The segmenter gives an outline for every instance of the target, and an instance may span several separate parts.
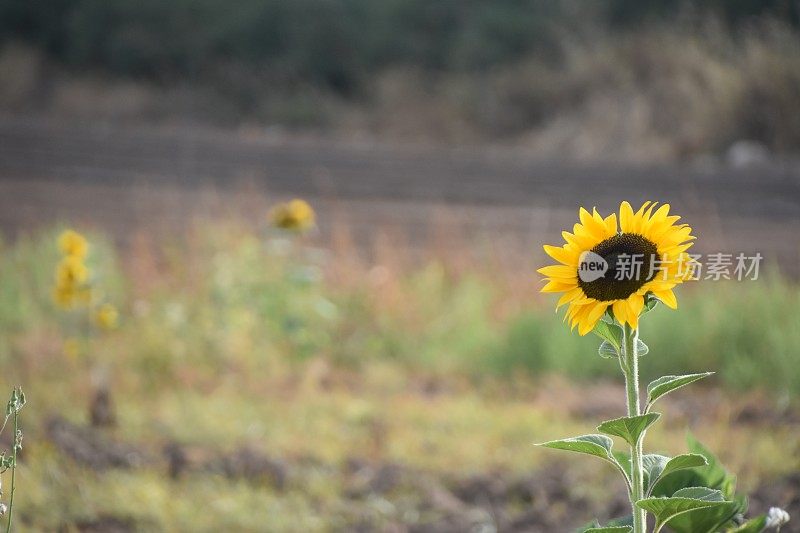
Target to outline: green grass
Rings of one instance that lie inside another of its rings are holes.
[[[572,335],[553,311],[553,300],[534,293],[508,289],[477,271],[455,275],[439,263],[377,281],[365,275],[348,282],[335,279],[332,258],[302,243],[218,226],[194,236],[183,245],[160,248],[149,268],[142,256],[120,261],[101,235],[89,235],[93,246],[90,261],[109,300],[121,306],[120,329],[92,336],[90,357],[109,372],[120,424],[107,435],[143,448],[149,460],[142,469],[93,472],[64,457],[45,436],[44,421],[56,414],[84,424],[91,380],[85,359],[71,360],[62,354],[63,340],[75,334],[76,319],[53,307],[49,297],[56,256],[54,231],[4,245],[0,257],[0,353],[4,390],[21,383],[30,401],[22,414],[26,455],[18,477],[18,516],[21,530],[50,530],[103,516],[134,517],[140,530],[255,531],[269,523],[274,531],[329,531],[355,523],[354,513],[383,516],[385,502],[345,499],[346,486],[339,469],[349,457],[393,463],[445,476],[494,471],[524,472],[547,464],[553,456],[531,448],[533,442],[593,431],[596,422],[570,412],[564,397],[593,393],[598,377],[613,379],[622,395],[616,365],[595,355],[599,339]],[[800,302],[800,288],[775,276],[767,281],[704,285],[679,290],[680,311],[659,307],[642,320],[642,336],[652,351],[642,359],[643,376],[709,370],[719,373],[704,386],[723,387],[732,398],[745,391],[763,392],[780,401],[800,391],[797,369],[800,329],[794,312]],[[741,477],[746,488],[796,468],[796,432],[782,425],[766,431],[731,424],[730,414],[716,409],[693,428]],[[317,464],[292,477],[284,490],[195,470],[179,480],[168,479],[162,449],[166,442],[179,442],[206,457],[222,457],[245,444],[294,464]],[[679,415],[653,428],[652,447],[672,454],[682,450],[684,420]],[[603,485],[610,484],[614,474],[588,460],[580,463],[580,476]],[[580,391],[552,376],[561,374],[585,382]],[[421,496],[407,493],[392,503],[401,515],[403,502]]]
[[[778,396],[791,396],[800,391],[800,376],[793,370],[800,359],[796,347],[800,341],[800,326],[793,311],[800,303],[800,289],[791,283],[775,278],[768,280],[720,283],[707,283],[701,287],[688,287],[680,289],[679,311],[675,312],[660,305],[641,321],[641,337],[649,346],[651,352],[642,359],[641,370],[644,379],[653,379],[662,375],[715,370],[719,384],[732,392],[757,389],[763,389]],[[597,340],[592,337],[581,339],[556,324],[558,317],[549,316],[539,309],[532,309],[513,320],[506,333],[497,358],[489,358],[485,363],[499,373],[515,366],[534,374],[553,371],[591,380],[599,375],[615,377],[618,369],[601,358],[587,358],[586,354],[595,351]]]

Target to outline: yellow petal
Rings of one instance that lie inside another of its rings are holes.
[[[666,221],[670,208],[670,204],[663,204],[653,215],[651,219],[651,227],[657,224],[661,224],[662,222]]]
[[[676,284],[676,282],[671,280],[667,280],[657,279],[658,280],[653,280],[647,283],[644,287],[653,292],[668,290],[673,288]]]
[[[571,322],[571,329],[572,329],[583,324],[583,322],[591,309],[591,306],[584,306],[577,308],[572,317]],[[580,326],[579,328],[579,334],[580,332]]]
[[[561,280],[577,279],[577,271],[575,267],[564,265],[550,265],[538,269],[537,272],[545,276],[552,278],[558,278]]]
[[[579,335],[584,336],[588,333],[591,332],[594,327],[594,323],[590,322],[588,319],[584,318],[578,325],[578,329]]]
[[[577,249],[581,251],[591,249],[594,245],[594,240],[589,237],[583,236],[579,237],[571,233],[562,230],[562,236],[569,246]]]
[[[604,222],[606,227],[606,232],[607,238],[617,234],[617,214],[613,213],[605,218]]]
[[[620,228],[622,232],[631,232],[631,227],[633,222],[633,218],[634,214],[631,205],[627,201],[623,201],[620,206]]]
[[[612,307],[613,314],[620,323],[624,323],[628,322],[628,308],[624,300],[617,300],[613,302]]]
[[[668,216],[663,220],[658,222],[651,227],[649,236],[651,240],[656,241],[671,230],[676,222],[682,217],[679,216]]]
[[[654,296],[663,302],[664,304],[672,309],[677,309],[678,305],[677,300],[673,291],[669,289],[661,291],[653,291]]]
[[[572,302],[583,297],[583,291],[579,286],[573,289],[566,292],[559,300],[556,306],[556,310],[566,303]]]
[[[563,280],[550,280],[540,291],[544,293],[555,292],[564,292],[573,289],[577,284],[575,283],[563,282]]]
[[[588,314],[584,318],[580,327],[579,328],[579,334],[584,335],[594,329],[595,326],[606,310],[611,302],[597,302],[594,306],[590,307]]]
[[[644,305],[644,298],[637,294],[633,294],[626,301],[628,308],[628,322],[632,328],[638,328],[638,319]]]
[[[592,214],[592,218],[596,224],[598,230],[604,239],[610,236],[608,230],[605,220],[599,213],[596,208],[593,208]]]
[[[579,255],[566,248],[548,245],[544,245],[543,248],[548,255],[557,261],[565,265],[569,265],[577,267]]]
[[[580,220],[583,227],[591,236],[599,241],[605,237],[605,227],[600,217],[600,222],[592,216],[585,208],[581,207],[579,213]]]
[[[630,231],[633,233],[641,233],[644,220],[644,213],[647,208],[651,203],[650,201],[645,201],[639,209],[633,216],[633,220]]]

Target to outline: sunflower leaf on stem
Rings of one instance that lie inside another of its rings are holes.
[[[714,374],[714,372],[704,372],[706,373],[691,374],[678,376],[674,375],[663,376],[651,382],[647,387],[647,401],[645,411],[646,413],[656,400],[668,393],[672,391]]]
[[[597,427],[598,431],[610,435],[621,437],[632,446],[636,445],[641,434],[660,417],[660,413],[649,413],[647,414],[629,417],[623,417],[603,422]]]
[[[652,310],[658,305],[659,301],[656,297],[649,293],[645,298],[644,306],[640,314],[643,315]]]
[[[637,338],[637,353],[639,357],[646,355],[649,351],[649,347],[640,339]]]
[[[698,510],[729,506],[734,502],[725,501],[721,491],[703,487],[691,487],[678,490],[670,497],[652,497],[635,502],[638,507],[652,513],[656,519],[655,532],[661,531],[662,527],[675,517]]]
[[[534,444],[537,446],[591,455],[598,457],[612,464],[623,476],[630,489],[630,481],[627,473],[615,456],[612,450],[613,444],[612,439],[604,435],[596,434],[580,436]]]
[[[622,329],[618,325],[599,320],[593,330],[593,333],[607,342],[615,349],[617,357],[621,352],[623,337]],[[600,356],[604,356],[601,350]]]
[[[654,454],[646,454],[643,458],[643,464],[645,471],[646,487],[645,494],[649,496],[656,485],[664,477],[676,471],[704,466],[708,465],[708,461],[703,455],[692,453],[686,453],[670,458],[662,455]]]
[[[604,340],[601,344],[598,349],[598,353],[601,357],[609,359],[614,359],[620,356],[619,351],[615,348],[613,344],[606,340]]]

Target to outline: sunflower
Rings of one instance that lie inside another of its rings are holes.
[[[98,327],[105,330],[113,330],[118,326],[119,318],[119,313],[115,306],[109,303],[105,303],[99,307],[95,314],[95,321]]]
[[[88,249],[88,243],[85,237],[79,233],[73,230],[66,230],[61,233],[58,239],[58,246],[64,255],[74,257],[81,259],[86,256]]]
[[[269,219],[273,226],[281,229],[297,231],[301,232],[309,229],[315,225],[315,212],[308,202],[301,199],[293,199],[291,201],[277,205],[269,212]]]
[[[89,275],[89,270],[80,258],[73,256],[65,256],[57,266],[56,271],[56,284],[61,287],[72,287],[84,284],[87,280]]]
[[[647,298],[654,297],[672,309],[678,308],[673,287],[692,277],[695,262],[687,252],[695,238],[687,224],[675,224],[681,217],[669,214],[670,206],[666,203],[656,209],[657,203],[645,202],[635,213],[628,202],[624,201],[620,205],[619,220],[616,213],[603,218],[594,208],[592,213],[581,207],[579,213],[580,222],[574,225],[572,233],[564,231],[562,235],[566,243],[560,247],[545,245],[543,250],[560,264],[543,267],[537,271],[545,276],[547,282],[541,292],[564,293],[558,302],[556,309],[569,303],[565,319],[583,335],[591,331],[606,311],[610,311],[619,323],[636,328]]]

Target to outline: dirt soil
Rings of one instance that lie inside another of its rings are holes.
[[[178,236],[195,221],[229,215],[263,223],[266,208],[277,199],[293,196],[309,197],[320,212],[320,241],[327,245],[338,239],[344,226],[353,242],[372,248],[382,240],[393,242],[392,247],[441,251],[487,242],[493,247],[517,250],[525,257],[524,268],[528,270],[542,242],[558,241],[561,229],[572,225],[578,205],[609,211],[616,208],[620,199],[669,201],[702,238],[698,252],[763,253],[765,269],[778,266],[789,274],[800,275],[800,247],[796,236],[800,226],[800,164],[796,161],[765,161],[734,168],[712,160],[684,166],[640,166],[603,163],[589,164],[531,158],[524,151],[483,147],[472,149],[440,149],[424,146],[392,146],[292,137],[261,131],[234,131],[181,127],[159,129],[99,123],[58,123],[41,119],[0,117],[0,228],[10,235],[59,221],[92,225],[114,234],[123,245],[134,235]]]
[[[160,452],[109,438],[104,430],[80,426],[56,417],[48,425],[48,437],[54,447],[75,463],[99,472],[111,469],[147,468],[161,470],[173,479],[214,474],[282,492],[301,492],[321,474],[334,478],[342,488],[343,512],[348,531],[386,531],[428,533],[460,533],[466,531],[526,532],[530,533],[571,531],[582,525],[587,517],[594,516],[601,520],[626,515],[629,505],[621,491],[610,491],[608,496],[598,498],[590,492],[570,489],[570,485],[579,485],[573,470],[566,461],[557,461],[531,472],[495,471],[464,473],[422,471],[393,462],[376,462],[353,456],[340,465],[326,464],[312,458],[277,458],[245,446],[228,453],[169,441]],[[780,506],[795,517],[800,516],[800,474],[791,474],[761,486],[749,496],[751,514],[766,512],[772,506]],[[141,530],[151,520],[146,516],[103,516],[97,520],[75,525],[79,531],[108,532]],[[384,508],[383,512],[375,513],[376,501]]]

